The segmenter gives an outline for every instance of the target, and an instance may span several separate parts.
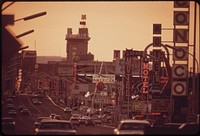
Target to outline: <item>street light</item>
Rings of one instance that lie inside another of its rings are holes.
[[[14,22],[16,22],[22,20],[26,21],[29,20],[36,18],[41,16],[46,15],[46,12],[42,12],[32,15],[22,18],[14,20]]]
[[[20,34],[14,37],[19,38],[29,34],[34,32],[33,28],[32,30],[30,30],[21,34]]]

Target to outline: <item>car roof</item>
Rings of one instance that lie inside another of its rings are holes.
[[[3,117],[2,120],[10,119],[14,120],[13,119],[12,117]]]
[[[126,119],[128,120],[121,120],[121,123],[144,123],[148,124],[150,123],[146,120],[137,120],[133,119],[135,120],[131,119]]]
[[[70,121],[66,120],[60,120],[50,119],[46,119],[41,121],[42,122],[61,122],[70,123]]]

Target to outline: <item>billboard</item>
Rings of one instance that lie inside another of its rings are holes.
[[[92,83],[96,83],[100,82],[107,83],[114,83],[115,81],[115,75],[113,74],[93,74],[92,77]]]

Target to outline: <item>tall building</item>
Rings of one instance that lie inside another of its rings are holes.
[[[67,40],[66,49],[67,57],[67,61],[73,61],[73,57],[76,55],[80,57],[80,61],[82,61],[86,60],[86,61],[90,60],[94,60],[94,55],[90,53],[88,53],[88,42],[90,39],[88,32],[88,28],[86,26],[86,15],[82,15],[81,17],[80,26],[78,34],[73,34],[72,32],[72,28],[68,28],[67,30],[67,34],[65,40]]]

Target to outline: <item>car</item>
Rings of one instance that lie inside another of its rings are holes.
[[[87,120],[86,118],[85,125],[86,126],[94,126],[95,125],[95,121],[94,123],[93,119],[89,118]]]
[[[90,117],[86,116],[82,116],[79,120],[80,125],[83,124],[85,125],[85,121],[88,120],[86,119]]]
[[[24,105],[20,105],[19,104],[18,109],[21,113],[21,110],[25,108],[25,106]]]
[[[69,107],[65,107],[64,110],[65,113],[71,113],[72,111],[73,110]]]
[[[12,98],[8,98],[7,101],[8,104],[13,104],[13,99]]]
[[[93,118],[94,124],[101,125],[102,123],[102,121],[100,119],[96,118],[94,120]]]
[[[49,117],[37,117],[35,122],[34,123],[35,128],[37,128],[42,120],[45,119],[52,119]]]
[[[55,115],[53,119],[61,120],[62,118],[62,116],[60,115]]]
[[[73,126],[70,121],[64,120],[47,119],[46,119],[42,120],[39,126],[37,127],[39,128],[35,128],[35,135],[76,135],[77,133],[77,132]]]
[[[56,114],[55,113],[51,113],[49,117],[53,119],[54,119],[54,117]]]
[[[25,108],[21,110],[21,114],[24,115],[30,115],[30,113],[28,109],[26,108]]]
[[[146,129],[150,127],[151,127],[149,122],[146,120],[126,119],[128,120],[121,120],[117,127],[117,129],[116,127],[113,131],[114,135],[119,135],[134,134],[138,135],[142,134],[146,134]]]
[[[10,115],[12,115],[16,116],[17,115],[17,111],[14,109],[12,109],[8,111],[9,116]]]
[[[42,104],[41,100],[37,98],[33,98],[32,102],[33,100],[33,104],[37,105],[41,105]]]
[[[80,126],[80,124],[79,119],[81,119],[76,117],[72,117],[71,116],[70,121],[74,126]]]
[[[7,106],[7,109],[15,109],[15,106],[12,104],[7,104],[6,108]]]
[[[80,114],[79,114],[72,114],[72,117],[79,118],[80,120],[81,116]]]
[[[144,120],[145,118],[145,116],[143,115],[135,115],[135,117],[134,115],[132,119],[140,120]]]
[[[189,123],[183,123],[181,124],[183,125],[179,126],[178,130],[179,128],[179,132],[180,134],[189,135],[194,135],[199,133],[200,131],[200,125],[195,122],[191,122]]]
[[[3,117],[2,120],[2,128],[5,129],[13,129],[14,131],[15,127],[15,122],[13,118],[11,117]]]

